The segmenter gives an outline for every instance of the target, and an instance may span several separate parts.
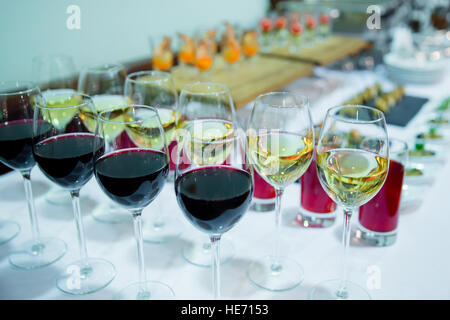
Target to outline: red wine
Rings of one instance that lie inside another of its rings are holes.
[[[95,161],[95,175],[100,186],[107,195],[113,200],[119,204],[130,209],[147,207],[159,193],[163,187],[169,171],[169,164],[166,154],[160,151],[136,148],[130,148],[117,151],[103,156]]]
[[[176,140],[174,140],[169,144],[168,148],[170,161],[170,169],[171,171],[175,170],[176,165],[175,160],[177,155],[178,145]]]
[[[175,140],[170,143],[170,144],[168,148],[169,152],[170,166],[170,170],[173,171],[175,170],[177,163],[178,144],[176,140]],[[183,170],[187,169],[190,165],[191,161],[186,153],[184,149],[182,149],[178,161],[178,170]]]
[[[116,137],[115,142],[115,144],[116,148],[121,149],[132,148],[136,148],[137,146],[131,139],[128,135],[128,134],[124,129],[120,135]]]
[[[32,135],[33,119],[25,119],[21,120],[11,121],[0,124],[0,160],[11,168],[18,170],[24,170],[31,169],[35,164],[32,151]]]
[[[33,151],[35,159],[43,173],[51,180],[60,186],[67,189],[75,190],[80,188],[89,181],[93,173],[94,135],[89,133],[71,133],[55,136],[41,141],[34,145]]]
[[[317,167],[315,157],[314,157],[309,167],[301,178],[300,180],[301,184],[301,206],[305,209],[311,212],[318,213],[330,213],[336,210],[336,204],[327,194],[324,190],[320,183],[317,173]]]
[[[363,227],[376,232],[388,232],[396,229],[398,221],[398,212],[400,201],[404,175],[405,170],[402,164],[394,160],[390,160],[389,171],[384,185],[374,198],[364,205],[359,208],[359,221]]]
[[[242,217],[250,204],[252,196],[252,182],[251,175],[246,171],[225,166],[207,166],[191,170],[178,177],[175,183],[175,190],[178,202],[184,213],[194,226],[209,234],[221,234],[232,228]]]

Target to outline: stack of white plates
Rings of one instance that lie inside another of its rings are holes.
[[[415,57],[405,58],[393,53],[389,53],[384,56],[383,59],[388,73],[391,79],[398,83],[411,83],[426,84],[438,82],[442,79],[445,69],[445,63],[444,59],[436,61],[421,61]]]

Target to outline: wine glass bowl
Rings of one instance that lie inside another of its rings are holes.
[[[186,84],[182,89],[180,95],[179,110],[180,118],[178,123],[178,127],[181,127],[191,120],[202,119],[221,119],[231,121],[235,120],[235,113],[233,101],[232,101],[230,92],[227,86],[216,82],[195,82],[197,83]]]
[[[0,124],[0,161],[9,167],[21,173],[24,182],[25,192],[31,224],[32,238],[13,251],[9,256],[10,263],[19,269],[33,269],[47,266],[60,259],[66,251],[66,245],[61,239],[41,237],[34,202],[30,177],[32,169],[35,165],[35,159],[32,152],[33,136],[33,109],[44,103],[40,90],[35,83],[15,81],[11,82],[0,82],[0,107],[1,111]],[[6,221],[0,231],[7,232],[0,237],[7,241],[16,235],[19,228],[16,224]]]
[[[120,64],[102,64],[100,65],[90,66],[83,69],[80,73],[78,81],[78,91],[89,95],[93,97],[97,95],[123,95],[124,85],[127,74],[125,68]]]
[[[352,214],[361,206],[373,198],[380,190],[386,179],[389,166],[389,141],[384,114],[380,111],[371,107],[347,105],[340,107],[335,107],[328,110],[321,132],[317,148],[317,170],[320,183],[327,194],[344,209],[344,223],[343,240],[344,254],[341,279],[322,282],[311,289],[309,295],[310,299],[370,299],[370,295],[361,287],[348,280],[348,268],[346,264],[350,237],[350,226]]]
[[[68,190],[75,190],[79,189],[87,183],[92,176],[93,170],[91,162],[92,158],[93,141],[94,135],[87,128],[84,122],[86,112],[92,112],[93,105],[91,97],[81,94],[73,93],[67,101],[66,106],[54,106],[48,103],[44,106],[38,107],[35,118],[33,153],[37,163],[44,174],[52,181],[61,187]]]
[[[166,285],[159,282],[147,281],[144,263],[142,225],[141,215],[144,208],[154,200],[163,188],[169,171],[169,161],[164,131],[156,109],[151,107],[139,105],[129,105],[122,107],[103,110],[99,115],[94,148],[95,155],[94,166],[96,179],[104,193],[117,204],[126,209],[132,214],[136,239],[138,248],[139,276],[139,282],[129,285],[118,294],[117,299],[136,299],[140,300],[155,299],[165,299],[173,297],[173,291]],[[109,134],[111,127],[116,128],[118,124],[122,125],[124,135],[128,135],[132,145],[123,145],[119,139],[110,139]],[[120,120],[116,119],[118,112],[123,114]]]
[[[358,207],[367,202],[377,193],[385,181],[389,164],[387,158],[389,146],[385,132],[386,128],[383,124],[384,119],[378,110],[361,106],[344,106],[330,109],[327,115],[336,121],[331,120],[324,124],[317,148],[317,163],[319,180],[329,196],[343,207]],[[378,138],[380,136],[386,136],[385,140]]]
[[[32,71],[33,79],[38,85],[42,91],[58,89],[76,89],[76,68],[74,62],[70,56],[59,54],[57,55],[42,55],[34,57],[32,61]]]

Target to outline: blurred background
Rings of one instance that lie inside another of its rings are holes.
[[[0,41],[2,45],[0,52],[0,80],[31,79],[32,58],[37,55],[52,54],[66,54],[72,56],[77,67],[108,62],[130,62],[150,55],[149,37],[174,33],[180,31],[190,33],[202,29],[214,27],[226,20],[246,26],[256,25],[268,8],[269,0],[231,0],[223,1],[195,0],[191,1],[177,0],[154,1],[140,0],[127,1],[119,0],[43,0],[36,1],[22,0],[14,1],[0,0]],[[81,11],[81,30],[69,30],[66,26],[66,22],[70,15],[65,12],[70,5],[78,5]]]

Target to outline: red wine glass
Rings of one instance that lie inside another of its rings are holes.
[[[60,259],[66,251],[66,245],[61,239],[41,237],[34,202],[30,175],[35,163],[32,151],[33,121],[33,108],[44,103],[39,88],[32,82],[16,82],[0,82],[0,161],[4,164],[20,173],[23,178],[32,232],[32,239],[24,243],[10,254],[9,259],[10,263],[19,269],[33,269],[47,266]],[[19,226],[13,222],[3,221],[0,229],[1,235],[5,242],[15,236],[19,230]],[[49,126],[42,125],[42,132],[49,130]]]
[[[107,286],[115,277],[115,267],[106,260],[88,257],[84,228],[80,208],[79,196],[81,188],[90,180],[93,174],[94,142],[94,134],[86,128],[96,122],[96,115],[92,99],[86,95],[75,92],[62,104],[54,106],[46,102],[41,105],[36,105],[34,113],[33,130],[33,154],[40,169],[48,179],[71,194],[73,210],[77,231],[81,259],[67,266],[63,275],[58,276],[57,287],[62,291],[69,294],[80,295],[95,292]]]
[[[139,282],[129,285],[118,294],[117,299],[130,300],[166,299],[174,296],[172,289],[163,283],[154,281],[147,281],[143,253],[142,210],[149,205],[158,195],[164,186],[169,170],[169,161],[164,132],[156,109],[148,106],[128,105],[124,108],[113,108],[102,111],[99,115],[94,148],[95,155],[94,168],[97,181],[104,193],[117,204],[130,212],[133,218],[134,229],[137,245],[139,272]],[[120,129],[134,143],[130,146],[123,145],[115,136]]]
[[[176,130],[176,126],[179,119],[179,114],[177,110],[177,105],[178,95],[171,74],[166,72],[158,71],[142,71],[128,75],[125,84],[125,96],[134,104],[151,106],[157,109],[165,135],[168,148],[170,164],[170,168],[168,180],[173,182],[173,174],[175,167],[174,161],[177,143],[175,138]],[[154,215],[144,222],[144,241],[155,243],[161,243],[170,241],[176,239],[181,233],[183,229],[181,223],[171,212],[167,212],[161,203],[160,210],[155,210]]]
[[[214,298],[220,298],[220,254],[219,245],[222,235],[228,231],[240,221],[250,205],[253,193],[253,174],[246,155],[247,150],[245,133],[234,128],[232,122],[217,119],[193,120],[188,124],[179,140],[179,146],[175,176],[175,191],[178,203],[188,221],[199,230],[209,236],[213,250],[212,263],[213,286]]]

